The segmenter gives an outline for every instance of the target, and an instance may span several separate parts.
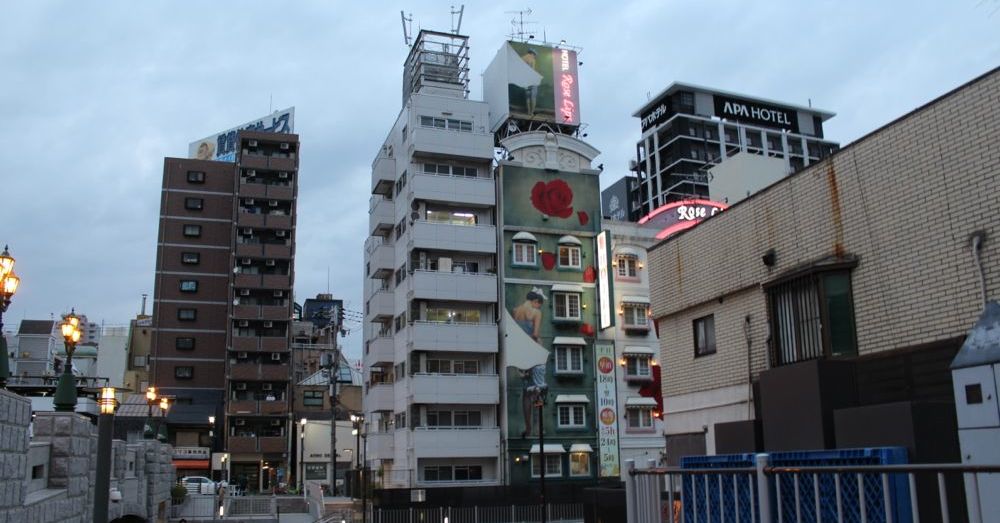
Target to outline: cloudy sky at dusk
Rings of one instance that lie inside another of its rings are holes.
[[[362,310],[362,247],[366,234],[371,162],[401,107],[401,65],[406,56],[399,9],[413,13],[413,29],[450,30],[450,2],[383,3],[236,1],[63,2],[26,0],[5,2],[0,27],[0,142],[5,144],[0,171],[0,244],[9,243],[23,285],[3,320],[9,330],[22,318],[43,319],[73,308],[109,325],[124,324],[139,311],[141,293],[152,294],[160,186],[164,156],[186,156],[189,142],[279,109],[296,106],[296,130],[302,140],[295,291],[298,302],[328,289],[355,310]],[[581,110],[591,144],[602,151],[603,187],[623,175],[640,133],[634,110],[675,80],[834,111],[825,137],[845,144],[1000,64],[1000,0],[957,0],[952,2],[776,1],[763,2],[646,0],[612,3],[600,1],[546,1],[532,7],[528,29],[545,38],[582,47],[580,76]],[[471,38],[471,97],[481,99],[480,75],[512,29],[511,20],[526,3],[467,3],[461,31]],[[350,357],[360,355],[360,324],[346,341]]]

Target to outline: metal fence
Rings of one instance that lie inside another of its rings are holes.
[[[925,502],[923,515],[949,523],[956,507],[951,506],[965,494],[969,522],[982,523],[984,515],[995,519],[995,514],[984,514],[984,504],[980,497],[980,482],[995,482],[1000,465],[974,466],[951,464],[774,467],[769,465],[768,454],[759,454],[755,467],[691,469],[654,467],[652,461],[647,469],[637,469],[632,461],[627,462],[626,487],[627,523],[699,523],[732,522],[769,523],[801,522],[920,523],[922,501],[916,484],[921,480],[936,480],[937,490],[931,515]],[[947,488],[947,476],[960,476],[964,481],[963,492]]]
[[[371,523],[440,523],[446,521],[450,523],[525,523],[542,522],[542,505],[530,505],[524,506],[510,505],[505,506],[442,507],[430,508],[388,509],[376,509],[372,511]],[[584,509],[582,504],[546,504],[545,509],[546,521],[551,522],[582,522],[584,518]]]
[[[276,516],[278,513],[277,498],[273,496],[238,496],[236,497],[226,497],[222,499],[223,516],[230,517]],[[182,504],[171,505],[170,513],[172,518],[188,518],[211,519],[219,516],[220,499],[213,495],[188,495]]]

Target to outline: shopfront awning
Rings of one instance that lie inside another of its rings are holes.
[[[580,453],[578,452],[587,453],[592,453],[594,452],[592,448],[589,444],[583,443],[579,443],[575,444],[572,444],[569,451],[571,453]]]
[[[563,403],[589,403],[589,400],[586,395],[580,394],[561,394],[556,396],[555,402],[558,404]]]
[[[553,345],[574,345],[585,346],[586,342],[583,338],[579,337],[574,337],[558,336],[553,339]]]
[[[654,398],[644,397],[630,397],[626,399],[626,408],[654,408],[658,406],[656,401]]]
[[[640,355],[655,356],[656,353],[654,349],[648,347],[642,346],[626,346],[623,350],[623,354],[628,355]]]
[[[643,304],[648,305],[650,302],[649,298],[645,296],[622,296],[621,301],[627,304]]]
[[[546,454],[560,454],[566,452],[564,447],[560,444],[548,444],[548,443],[544,445],[544,449]],[[530,454],[540,454],[540,448],[538,444],[534,444],[530,449]]]

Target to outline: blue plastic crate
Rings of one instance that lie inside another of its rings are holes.
[[[682,478],[683,506],[686,521],[698,523],[737,522],[756,520],[757,516],[751,517],[751,512],[758,513],[756,498],[753,493],[756,487],[754,475],[721,473],[706,475],[687,475]],[[742,454],[703,456],[687,456],[681,458],[681,469],[718,469],[755,467],[755,454],[746,453]],[[721,508],[720,505],[720,481],[721,483]]]

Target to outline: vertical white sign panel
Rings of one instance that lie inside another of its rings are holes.
[[[613,318],[610,298],[611,294],[608,255],[608,239],[609,233],[605,230],[598,234],[596,241],[598,274],[599,310],[600,316],[599,329],[604,329],[613,325]]]
[[[599,477],[620,477],[619,437],[618,432],[618,408],[616,386],[616,375],[615,350],[613,342],[605,341],[598,341],[594,343],[595,353],[596,377],[596,408],[598,424],[599,459]]]

